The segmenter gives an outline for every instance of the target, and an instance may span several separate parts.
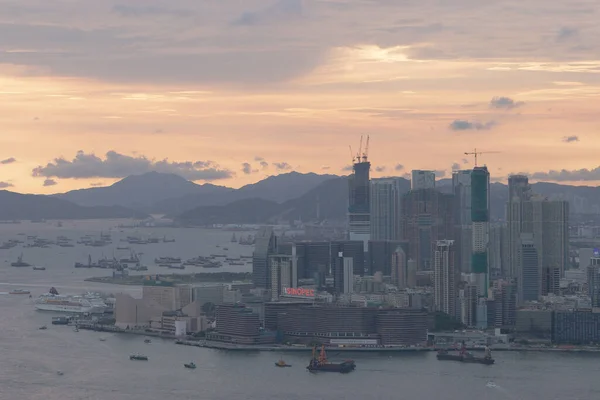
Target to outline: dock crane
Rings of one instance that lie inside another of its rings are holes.
[[[464,152],[465,155],[473,155],[474,157],[474,166],[477,167],[478,165],[477,159],[479,154],[483,154],[500,153],[497,151],[484,151],[486,152],[481,151],[477,151],[476,147],[473,152]]]

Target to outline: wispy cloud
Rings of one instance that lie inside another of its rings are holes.
[[[379,166],[375,168],[376,172],[384,172],[386,169],[386,167],[384,166]]]
[[[394,168],[395,171],[400,171],[404,170],[404,165],[400,164],[396,164]]]
[[[530,179],[558,182],[572,182],[595,181],[600,181],[600,167],[592,169],[588,169],[568,170],[564,169],[560,170],[552,170],[545,172],[536,172],[529,174]]]
[[[258,172],[258,169],[253,169],[251,164],[247,162],[243,163],[242,164],[242,172],[247,175],[252,174]]]
[[[272,165],[279,171],[284,171],[291,170],[292,168],[292,166],[286,162],[276,162]]]
[[[59,183],[55,180],[49,178],[44,180],[43,185],[45,187],[57,185]]]
[[[562,138],[562,141],[566,143],[570,143],[579,141],[579,137],[574,135],[570,136],[566,136]]]
[[[11,187],[15,186],[13,184],[8,182],[0,181],[0,189],[3,189]]]
[[[494,121],[490,121],[482,123],[477,121],[459,120],[455,120],[449,125],[449,129],[455,131],[478,130],[488,130],[492,128],[498,124]]]
[[[0,164],[5,165],[11,164],[16,162],[17,160],[13,157],[11,157],[6,159],[0,160]]]
[[[510,110],[516,108],[517,108],[525,104],[524,102],[516,101],[508,97],[494,97],[490,102],[490,106],[491,108],[500,109]]]

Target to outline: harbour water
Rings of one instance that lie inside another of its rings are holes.
[[[596,378],[600,371],[600,354],[591,354],[495,352],[496,365],[490,366],[436,361],[434,353],[370,354],[329,354],[330,358],[354,357],[358,368],[350,374],[309,374],[305,368],[308,362],[306,353],[280,355],[272,352],[229,352],[176,345],[172,342],[153,338],[150,344],[145,344],[142,337],[85,331],[75,332],[71,327],[50,325],[52,313],[38,312],[33,309],[33,298],[54,286],[65,293],[77,293],[87,290],[139,293],[140,288],[87,283],[82,280],[88,277],[109,274],[110,270],[87,269],[75,270],[72,263],[82,260],[91,252],[93,258],[112,255],[112,247],[97,248],[77,246],[73,248],[56,247],[0,250],[0,337],[0,399],[62,400],[85,399],[163,400],[167,398],[188,399],[283,399],[430,399],[459,400],[468,399],[511,399],[584,400],[600,398],[600,383]],[[213,252],[217,243],[229,247],[229,254],[249,254],[252,248],[228,244],[232,232],[192,229],[163,229],[155,236],[175,238],[176,242],[139,246],[145,265],[158,256],[178,256],[186,258]],[[116,224],[112,222],[64,223],[63,229],[41,224],[0,225],[0,242],[13,238],[19,232],[49,238],[64,235],[75,239],[83,234],[93,234]],[[26,262],[48,266],[46,271],[9,267],[22,250]],[[16,287],[31,290],[33,297],[6,294]],[[282,355],[293,368],[276,368],[273,363]],[[129,355],[137,353],[148,355],[149,361],[129,361]],[[193,361],[199,366],[194,370],[185,369],[183,364]],[[113,234],[128,236],[130,232],[113,229]],[[250,270],[245,265],[234,270]],[[120,245],[117,237],[112,246]],[[37,329],[47,324],[48,330]],[[148,234],[158,231],[150,228]]]

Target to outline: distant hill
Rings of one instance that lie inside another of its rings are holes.
[[[159,213],[177,215],[201,206],[220,205],[224,205],[244,199],[262,199],[271,201],[277,203],[282,203],[288,200],[296,198],[304,194],[313,189],[323,182],[335,177],[335,175],[320,175],[312,173],[303,174],[296,172],[289,173],[272,176],[253,184],[246,185],[236,190],[232,189],[228,193],[209,195],[190,194],[179,198],[173,198],[156,203],[152,211]]]
[[[42,195],[29,195],[20,194],[4,190],[0,190],[0,220],[55,219],[92,219],[115,218],[146,218],[146,214],[138,212],[119,206],[102,206],[88,207],[80,206],[65,200]]]
[[[52,196],[84,206],[110,206],[117,205],[145,211],[151,211],[153,206],[156,202],[171,198],[176,198],[190,194],[205,195],[215,195],[227,193],[235,189],[209,184],[198,185],[177,175],[154,172],[149,172],[144,174],[129,176],[107,187],[99,187],[75,190],[65,193]]]
[[[189,181],[177,175],[154,172],[150,172],[145,174],[130,176],[110,186],[76,190],[53,196],[86,206],[111,205],[118,205],[146,212],[166,214],[179,214],[199,206],[224,205],[243,199],[259,198],[280,203],[301,196],[324,181],[335,175],[320,175],[312,173],[305,174],[294,172],[271,176],[261,181],[236,189],[208,184],[199,185]]]

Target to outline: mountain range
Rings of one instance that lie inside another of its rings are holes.
[[[51,196],[35,195],[24,195],[7,191],[0,191],[0,220],[27,219],[78,219],[101,218],[143,218],[152,213],[167,215],[187,225],[200,225],[216,223],[260,223],[297,220],[309,221],[318,220],[342,221],[346,218],[348,199],[348,177],[292,172],[270,177],[255,183],[237,189],[209,184],[196,184],[176,175],[151,172],[127,177],[110,186],[76,190]],[[533,191],[554,199],[561,199],[570,201],[572,214],[600,214],[600,189],[596,187],[560,185],[552,183],[540,182],[532,185]],[[508,197],[508,187],[501,183],[491,183],[490,188],[491,218],[502,219],[504,215],[504,206]],[[443,179],[435,183],[442,192],[452,192],[451,180]],[[407,193],[410,189],[410,181],[399,177],[401,189]]]

